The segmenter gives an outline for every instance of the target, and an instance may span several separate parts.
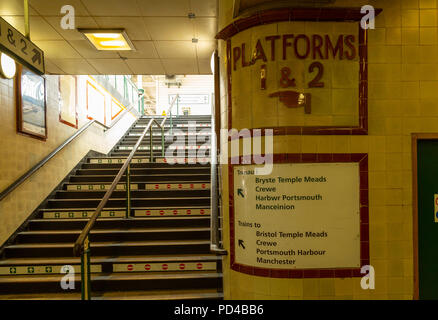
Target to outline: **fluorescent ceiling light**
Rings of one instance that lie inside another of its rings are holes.
[[[124,29],[78,29],[78,31],[84,34],[84,35],[97,50],[110,51],[116,51],[135,50],[135,48],[130,40],[127,35]]]
[[[3,77],[7,79],[11,79],[15,76],[16,72],[16,65],[15,60],[10,57],[4,53],[0,53],[0,73]]]

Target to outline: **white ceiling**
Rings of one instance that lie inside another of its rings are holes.
[[[53,0],[30,0],[30,13],[31,39],[45,52],[46,72],[56,74],[211,74],[210,65],[210,57],[216,46],[215,36],[217,30],[216,13],[216,0]],[[76,30],[63,30],[60,25],[62,16],[60,12],[62,5],[71,4],[76,10],[76,28],[125,28],[137,51],[106,52],[98,51]],[[0,0],[0,16],[24,34],[23,0]],[[197,16],[193,19],[187,18],[190,11]],[[192,38],[197,38],[199,43],[192,43]]]

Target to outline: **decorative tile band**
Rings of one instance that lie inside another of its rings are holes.
[[[212,147],[210,146],[204,146],[206,145],[198,146],[185,146],[187,145],[179,146],[175,146],[172,145],[168,146],[169,151],[170,150],[190,150],[205,149],[209,149]],[[133,148],[133,146],[120,146],[119,145],[118,150],[132,150]],[[150,147],[148,146],[141,146],[137,149],[140,150],[150,150]],[[153,150],[162,150],[162,147],[160,146],[153,146]]]
[[[211,158],[181,158],[176,157],[174,158],[155,158],[155,162],[158,163],[209,163]],[[89,164],[124,164],[127,158],[95,158],[90,160]],[[147,158],[133,158],[131,164],[139,163],[150,163],[150,160]]]
[[[210,184],[208,183],[189,183],[179,184],[173,183],[171,184],[146,184],[145,189],[146,187],[146,190],[154,191],[173,190],[206,190],[210,189]]]
[[[126,158],[106,158],[98,159],[100,158],[96,158],[94,159],[90,159],[90,164],[124,164],[126,160]],[[147,158],[134,158],[131,163],[148,163],[151,161]]]
[[[195,271],[216,270],[217,266],[216,262],[171,262],[167,263],[153,263],[131,264],[113,264],[113,272],[153,272],[176,271]]]
[[[46,274],[65,274],[71,272],[65,266],[61,265],[40,265],[36,266],[14,266],[0,267],[0,275],[31,275],[33,274],[37,275]],[[93,273],[101,273],[102,269],[101,265],[91,265],[89,270]],[[76,273],[80,273],[81,267],[80,265],[73,265],[74,271]]]
[[[175,190],[197,190],[210,189],[210,183],[177,183],[165,184],[161,183],[159,184],[144,184],[144,189],[140,189],[138,184],[131,184],[131,190],[148,190],[152,191]],[[66,191],[104,191],[109,190],[111,184],[68,184]],[[126,184],[118,184],[115,190],[126,190]]]
[[[66,190],[71,191],[102,191],[109,190],[109,189],[111,185],[109,184],[68,184]],[[126,184],[119,184],[116,186],[116,190],[126,190]],[[138,184],[131,184],[131,190],[138,190]]]
[[[206,216],[210,215],[210,209],[204,208],[200,209],[147,209],[141,209],[135,210],[135,217],[154,216],[201,216],[206,215]]]
[[[86,210],[88,211],[66,211],[44,212],[43,215],[43,219],[79,219],[90,218],[94,212],[94,210],[92,211]],[[127,215],[125,211],[102,211],[99,216],[101,218],[123,218]]]
[[[189,132],[175,132],[171,134],[169,133],[165,133],[165,136],[194,136],[211,135],[211,132],[204,132],[200,131],[200,132],[193,133]],[[128,137],[137,137],[142,135],[142,133],[132,133],[128,134]],[[153,133],[153,137],[161,137],[161,133]],[[150,134],[145,135],[148,137],[149,135]]]

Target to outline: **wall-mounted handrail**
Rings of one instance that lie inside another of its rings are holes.
[[[211,175],[210,190],[211,194],[210,201],[211,213],[210,218],[211,232],[210,251],[214,253],[222,255],[226,255],[227,251],[223,249],[220,243],[219,220],[219,209],[218,211],[219,202],[218,195],[220,188],[218,190],[218,160],[217,154],[218,152],[216,136],[216,130],[215,112],[212,111],[211,130],[211,144],[210,153]],[[213,111],[215,110],[215,106],[213,104],[212,107]]]
[[[120,115],[118,119],[109,126],[103,124],[97,120],[92,120],[83,126],[70,137],[38,163],[21,176],[0,193],[0,201],[1,201],[25,181],[42,167],[57,154],[86,130],[94,123],[95,123],[103,127],[106,131],[112,128],[120,119],[124,115]]]

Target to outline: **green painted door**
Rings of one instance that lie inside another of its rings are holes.
[[[435,194],[438,194],[438,140],[419,140],[417,157],[418,161],[418,253],[419,275],[419,293],[420,299],[438,299],[438,223],[434,222],[437,214],[435,210]]]

